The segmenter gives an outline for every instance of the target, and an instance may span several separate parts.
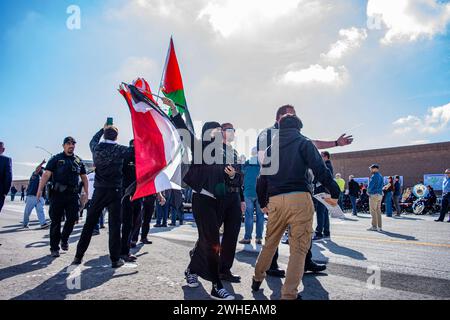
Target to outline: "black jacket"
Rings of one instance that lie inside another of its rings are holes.
[[[292,192],[308,192],[313,193],[312,179],[308,169],[311,169],[315,177],[330,193],[332,198],[339,199],[340,190],[331,173],[326,166],[317,149],[312,142],[312,141],[302,135],[298,129],[282,129],[274,139],[271,147],[272,157],[273,157],[277,148],[279,148],[279,165],[278,172],[273,175],[262,175],[258,180],[257,191],[259,200],[261,207],[264,207],[269,197]]]
[[[124,189],[129,187],[130,185],[136,181],[136,169],[135,162],[134,149],[133,147],[131,153],[125,160],[124,158],[123,171],[123,187]]]
[[[324,193],[330,193],[318,180],[316,176],[313,183],[315,187],[314,192],[314,194]],[[327,168],[330,172],[333,177],[334,175],[334,169],[330,160],[326,160],[325,163],[325,164]]]
[[[12,163],[11,159],[5,156],[1,155],[0,156],[0,195],[5,195],[9,192],[12,182]]]
[[[93,155],[93,159],[96,170],[94,186],[96,188],[122,188],[123,170],[123,166],[124,160],[131,157],[134,149],[126,146],[111,143],[101,142],[100,144],[100,140],[103,134],[103,129],[95,134],[90,143],[90,148]]]
[[[349,194],[350,196],[359,197],[360,191],[360,187],[358,183],[353,179],[352,178],[349,182]]]
[[[203,155],[203,151],[212,143],[209,141],[198,140],[187,127],[183,119],[179,113],[176,116],[172,117],[172,121],[177,129],[182,129],[189,133],[191,141],[187,143],[183,140],[184,146],[192,151],[192,162],[185,171],[183,181],[196,192],[200,193],[204,189],[218,198],[224,197],[228,186],[239,188],[243,185],[243,175],[241,172],[237,172],[234,179],[230,179],[228,175],[224,172],[226,164],[214,163],[210,164],[205,162],[203,158],[198,163],[194,163],[197,153]],[[222,153],[216,156],[219,159],[224,159],[223,147],[221,148],[217,148],[214,150]]]

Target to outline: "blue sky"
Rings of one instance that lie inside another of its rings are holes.
[[[0,2],[0,102],[0,139],[6,143],[6,155],[13,157],[15,178],[29,177],[33,164],[49,156],[35,146],[41,146],[55,153],[60,152],[63,137],[71,134],[78,140],[77,151],[82,158],[91,159],[88,142],[108,116],[113,116],[120,130],[120,143],[126,143],[132,136],[130,117],[126,106],[116,90],[121,81],[129,82],[139,76],[146,77],[155,92],[161,75],[170,35],[174,37],[192,116],[195,121],[231,122],[243,130],[262,129],[272,124],[277,106],[288,103],[293,104],[305,124],[305,134],[313,138],[332,139],[349,130],[356,138],[354,145],[336,151],[360,150],[450,140],[450,6],[447,1],[423,0],[399,0],[396,7],[383,0],[358,1],[304,0],[285,0],[282,7],[271,1],[223,1],[125,0],[101,1],[97,0],[65,1],[20,0]],[[81,8],[81,30],[70,30],[66,28],[67,8],[72,3]],[[375,27],[366,24],[371,17],[376,23]]]

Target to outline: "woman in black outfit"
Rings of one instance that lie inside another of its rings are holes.
[[[192,208],[198,231],[198,240],[190,253],[191,261],[185,272],[188,287],[199,287],[198,276],[212,283],[211,298],[218,300],[233,300],[234,298],[223,286],[219,277],[220,245],[220,237],[219,233],[223,198],[227,187],[239,185],[242,177],[233,167],[222,164],[223,154],[221,127],[218,122],[206,122],[202,129],[202,140],[198,140],[188,129],[183,119],[170,99],[163,98],[163,102],[171,108],[172,114],[171,118],[175,126],[188,132],[191,139],[190,143],[184,142],[186,147],[192,151],[192,162],[183,180],[193,191]],[[210,154],[213,159],[217,159],[220,161],[205,161],[203,152],[206,148],[212,151]],[[201,152],[202,156],[201,161],[197,161],[195,154]],[[216,143],[217,148],[212,148],[211,143]]]

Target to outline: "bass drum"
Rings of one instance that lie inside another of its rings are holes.
[[[426,214],[425,206],[425,202],[423,199],[419,199],[415,201],[412,206],[413,213],[416,215],[422,215]]]

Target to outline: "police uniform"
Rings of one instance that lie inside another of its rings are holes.
[[[52,157],[48,162],[45,170],[52,172],[52,188],[50,194],[50,207],[49,214],[51,219],[50,236],[50,247],[51,251],[58,251],[60,241],[63,249],[67,247],[69,237],[73,230],[74,225],[78,218],[79,204],[78,184],[80,175],[85,175],[86,171],[85,167],[81,159],[75,155],[67,155],[63,152]],[[61,221],[64,216],[66,218],[62,233],[61,232]]]

